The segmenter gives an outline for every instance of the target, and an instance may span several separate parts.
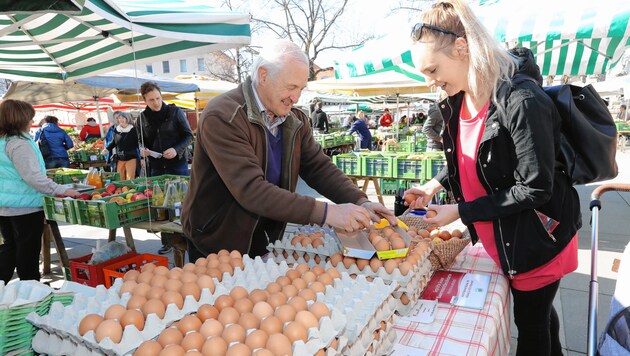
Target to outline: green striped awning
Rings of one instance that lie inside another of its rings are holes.
[[[249,15],[227,11],[208,6],[192,5],[184,0],[86,0],[82,12],[77,15],[56,13],[0,14],[0,78],[35,81],[57,82],[90,76],[138,64],[197,55],[213,51],[249,45],[251,36]]]
[[[491,34],[498,40],[506,44],[506,48],[523,47],[531,48],[543,75],[563,75],[604,74],[618,63],[626,49],[630,47],[630,0],[602,0],[598,1],[586,0],[531,0],[525,3],[519,0],[481,0],[482,5],[473,8]],[[338,60],[335,64],[335,73],[337,78],[344,78],[368,75],[401,66],[414,66],[409,45],[405,47],[400,44],[410,36],[402,32],[403,39],[393,38],[387,36],[359,48],[343,57],[351,60]]]

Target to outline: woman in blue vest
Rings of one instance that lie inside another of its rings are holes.
[[[0,231],[4,240],[0,248],[0,280],[7,284],[11,279],[16,268],[20,280],[39,280],[39,255],[41,248],[41,239],[44,223],[44,217],[42,199],[43,194],[78,197],[80,193],[76,191],[67,189],[46,177],[45,164],[39,149],[28,133],[35,114],[33,107],[25,102],[14,100],[4,100],[0,106]]]

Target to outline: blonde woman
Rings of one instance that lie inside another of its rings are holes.
[[[518,331],[517,355],[562,355],[559,337],[559,320],[552,304],[561,278],[577,268],[577,230],[582,226],[578,196],[565,172],[560,149],[560,117],[550,99],[536,82],[521,79],[527,76],[542,84],[542,77],[530,51],[522,48],[508,52],[489,34],[463,0],[439,1],[429,10],[422,13],[419,23],[412,30],[416,66],[432,86],[440,87],[448,97],[438,105],[445,121],[442,139],[448,166],[424,186],[408,190],[405,195],[413,207],[425,207],[436,192],[444,188],[450,189],[457,203],[430,207],[438,213],[435,217],[424,219],[431,225],[445,225],[459,218],[468,226],[474,244],[480,240],[488,253],[509,279],[513,298],[514,316]]]

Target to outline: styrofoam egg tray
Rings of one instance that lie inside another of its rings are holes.
[[[406,288],[402,288],[397,290],[393,292],[393,295],[398,301],[397,311],[399,315],[407,315],[412,309],[418,300],[424,289],[433,275],[434,271],[431,270],[431,272],[423,276],[418,280],[408,284]],[[408,299],[409,299],[409,303],[405,305],[401,299],[403,294],[406,294]],[[426,260],[427,268],[431,269],[430,261]]]
[[[0,309],[4,309],[15,308],[35,304],[42,301],[54,292],[52,288],[37,281],[27,280],[29,281],[17,281],[4,285],[4,281],[0,281]]]
[[[236,286],[241,286],[245,288],[250,292],[255,289],[265,289],[268,284],[274,282],[280,276],[285,275],[290,268],[285,261],[277,262],[271,260],[263,261],[260,256],[253,259],[244,254],[243,259],[244,269],[235,269],[233,276],[225,273],[220,283],[229,290]],[[215,284],[219,283],[215,278]]]
[[[278,255],[285,251],[290,255],[294,252],[308,253],[310,254],[319,255],[323,258],[326,256],[330,256],[341,250],[341,246],[339,244],[333,229],[327,226],[323,227],[312,225],[303,225],[298,227],[298,233],[294,234],[285,234],[282,239],[276,241],[267,245],[267,250],[271,252],[278,252]],[[304,246],[301,244],[292,245],[291,240],[300,233],[310,234],[322,231],[324,244],[315,248],[310,244]]]
[[[304,263],[310,268],[316,265],[323,267],[327,266],[326,265],[326,260],[327,256],[320,256],[314,253],[306,252],[298,252],[294,251],[289,253],[287,257],[283,257],[282,252],[278,252],[278,255],[275,255],[275,249],[271,255],[276,263],[283,263],[294,265],[292,264],[297,264]],[[298,253],[299,255],[297,259],[293,255],[294,252]],[[317,262],[316,257],[320,257],[320,262]]]

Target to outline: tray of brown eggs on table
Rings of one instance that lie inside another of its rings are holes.
[[[295,233],[288,233],[281,239],[269,244],[267,249],[274,261],[278,262],[285,261],[289,264],[298,263],[304,263],[311,267],[315,265],[325,266],[326,258],[339,251],[340,247],[334,231],[331,227],[325,225],[322,227],[315,225],[300,225]]]

